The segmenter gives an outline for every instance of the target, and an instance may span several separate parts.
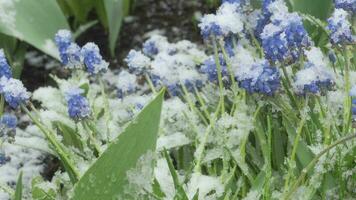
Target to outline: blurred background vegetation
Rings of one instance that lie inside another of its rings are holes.
[[[174,37],[182,37],[179,39],[187,39],[201,41],[196,26],[198,18],[203,14],[214,10],[220,4],[220,0],[18,0],[11,3],[0,3],[0,45],[5,51],[13,69],[15,77],[20,77],[25,62],[25,56],[28,49],[38,51],[58,60],[58,54],[53,42],[54,34],[60,29],[71,29],[76,40],[91,41],[98,43],[106,58],[113,63],[120,59],[119,52],[125,53],[137,43],[142,41],[134,37],[142,35],[157,28],[172,26]],[[327,41],[327,36],[321,26],[332,12],[332,0],[286,0],[291,10],[305,14],[307,28],[317,45],[323,48]],[[128,22],[136,19],[136,24],[129,26],[125,26],[124,21],[125,17]],[[254,7],[261,7],[261,0],[251,0]],[[134,17],[139,15],[138,20]],[[170,29],[166,32],[170,34]]]

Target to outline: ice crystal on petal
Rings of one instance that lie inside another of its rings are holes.
[[[73,41],[71,32],[68,30],[63,29],[58,31],[55,36],[55,42],[59,51],[60,56],[62,64],[66,67],[71,68],[80,68],[81,66],[81,60],[80,47],[75,43]]]

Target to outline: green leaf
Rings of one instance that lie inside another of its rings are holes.
[[[118,195],[122,195],[125,187],[127,185],[126,172],[135,166],[139,158],[148,151],[150,150],[154,151],[155,149],[160,119],[161,108],[164,95],[164,91],[161,91],[153,101],[142,110],[142,111],[127,127],[109,146],[92,166],[87,170],[83,176],[75,186],[74,191],[73,199],[81,200],[112,199]]]
[[[44,183],[43,179],[39,176],[32,179],[32,181],[31,186],[32,184],[32,192],[31,190],[32,195],[32,199],[37,200],[55,200],[56,198],[56,192],[53,188],[47,187],[46,190],[42,187],[41,186],[42,183]]]
[[[21,171],[20,173],[17,180],[15,193],[14,196],[14,200],[21,200],[22,198],[22,193],[23,189],[22,178],[23,173]]]
[[[325,19],[329,16],[332,9],[332,0],[313,0],[312,2],[309,0],[290,0],[290,1],[293,11],[298,11],[307,14],[309,14],[320,19]]]
[[[60,29],[69,29],[66,19],[55,0],[19,0],[15,1],[0,1],[0,11],[4,15],[8,16],[8,18],[0,18],[0,32],[14,37],[24,41],[30,44],[48,54],[58,59],[59,57],[58,52],[53,41],[55,33]]]
[[[109,31],[109,45],[112,56],[114,53],[115,47],[119,32],[120,31],[123,19],[128,10],[130,4],[130,0],[104,0],[104,3],[107,19]]]
[[[62,134],[63,138],[63,144],[67,146],[71,146],[75,147],[80,150],[82,150],[84,149],[83,144],[80,138],[80,135],[73,129],[65,124],[64,124],[61,122],[57,121],[52,123],[59,129]]]
[[[65,1],[73,14],[75,17],[76,21],[80,22],[78,23],[83,23],[85,22],[87,18],[89,13],[93,7],[93,3],[94,4],[92,0],[65,0]]]

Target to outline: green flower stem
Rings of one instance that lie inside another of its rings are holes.
[[[224,93],[224,88],[222,78],[222,68],[220,64],[220,61],[218,53],[218,48],[215,40],[213,40],[214,53],[214,57],[217,70],[218,80],[220,96],[220,101],[222,102],[221,109],[222,114],[225,113]]]
[[[235,93],[236,90],[236,85],[237,87],[236,83],[233,70],[232,71],[232,66],[229,58],[227,54],[223,44],[222,45],[222,41],[221,40],[219,44],[224,58],[226,62],[227,68],[229,72],[230,77],[232,85],[232,88]]]
[[[102,153],[100,149],[100,144],[99,146],[98,142],[94,136],[93,132],[90,127],[90,126],[87,121],[82,121],[82,124],[85,130],[86,130],[89,137],[89,139],[91,142],[94,148],[94,153],[99,157],[101,154]]]
[[[197,158],[195,164],[195,166],[193,170],[195,172],[200,172],[201,170],[201,164],[203,157],[203,155],[206,143],[207,143],[209,136],[211,132],[215,127],[215,121],[217,118],[220,108],[222,102],[219,102],[219,104],[214,114],[214,116],[207,128],[206,128],[202,142],[199,145],[197,149]]]
[[[200,93],[196,87],[194,87],[195,93],[199,102],[201,105],[201,109],[202,109],[204,113],[206,118],[207,118],[210,122],[211,118],[206,105]]]
[[[107,142],[110,142],[111,134],[110,128],[109,124],[112,118],[110,110],[109,101],[109,100],[106,94],[105,89],[104,83],[101,77],[98,77],[99,81],[101,90],[101,93],[104,99],[104,107],[106,126],[106,132]]]
[[[343,54],[344,53],[345,64],[344,67],[344,72],[345,90],[344,111],[344,115],[343,134],[346,135],[350,132],[349,131],[351,123],[351,106],[352,106],[351,102],[351,98],[349,94],[351,88],[350,79],[350,71],[349,67],[350,67],[349,59],[347,55],[347,51],[345,47]]]
[[[294,140],[293,147],[291,154],[291,157],[289,161],[290,164],[288,172],[285,183],[284,187],[286,192],[289,185],[289,182],[292,176],[293,170],[292,162],[293,164],[295,161],[296,154],[299,143],[299,142],[304,125],[306,121],[306,117],[302,117],[302,120],[301,120],[297,129],[296,135]]]
[[[157,94],[157,92],[151,79],[147,73],[145,74],[145,78],[151,90],[154,94]]]
[[[79,179],[80,175],[74,164],[70,158],[70,154],[68,154],[64,148],[61,143],[56,140],[56,134],[47,128],[41,123],[39,118],[35,116],[29,111],[25,105],[21,104],[21,107],[24,112],[29,116],[32,121],[42,132],[53,147],[55,151],[58,155],[67,172],[72,183],[73,184],[75,184]],[[31,105],[31,109],[35,110],[35,108]]]
[[[330,130],[334,123],[333,121],[332,121],[329,127],[324,127],[323,125],[324,139],[324,144],[329,145],[331,140],[331,137]],[[317,101],[321,111],[321,116],[324,120],[326,117],[326,113],[322,105],[321,101],[320,96],[316,96]]]
[[[0,115],[1,117],[4,111],[4,107],[5,101],[3,95],[0,95]]]
[[[353,135],[346,136],[338,140],[327,147],[325,149],[315,156],[313,160],[304,168],[296,181],[293,185],[291,189],[285,194],[283,199],[285,200],[289,200],[292,194],[296,191],[299,186],[303,181],[309,171],[312,170],[312,169],[322,156],[329,152],[332,149],[337,146],[341,144],[343,144],[351,140],[356,138],[356,134],[351,134]]]
[[[192,98],[191,100],[190,95],[187,90],[187,89],[184,84],[181,83],[182,89],[184,93],[184,98],[186,102],[187,102],[189,106],[192,111],[196,112],[200,118],[201,118],[205,125],[207,125],[210,123],[207,120],[199,110],[193,103]]]

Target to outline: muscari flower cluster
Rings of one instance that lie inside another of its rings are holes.
[[[83,64],[85,66],[87,71],[90,75],[94,75],[99,73],[104,72],[108,69],[108,62],[104,61],[100,53],[99,49],[97,45],[91,42],[87,43],[81,48],[73,41],[72,36],[70,31],[66,30],[59,30],[55,36],[55,40],[60,56],[62,64],[66,67],[71,69],[76,68],[82,68]]]
[[[352,35],[351,27],[351,23],[348,20],[349,15],[345,10],[341,9],[335,9],[331,17],[327,20],[328,24],[327,28],[330,32],[330,40],[331,44],[336,45],[343,45],[352,43],[356,41],[354,35]]]
[[[65,97],[67,101],[68,109],[68,113],[71,118],[75,120],[81,120],[85,119],[89,117],[91,113],[89,102],[85,96],[83,96],[84,90],[79,88],[72,88],[68,90],[67,89],[65,96]]]
[[[353,14],[356,13],[356,0],[334,0],[335,8],[340,8],[350,12]]]
[[[3,138],[7,139],[11,139],[15,136],[17,123],[17,117],[11,114],[6,113],[2,115],[0,119],[0,137]]]
[[[332,88],[334,82],[334,78],[331,72],[326,68],[327,64],[326,60],[323,55],[320,49],[314,47],[309,50],[305,52],[308,61],[305,63],[304,68],[296,73],[295,80],[294,84],[298,93],[303,94],[309,93],[316,94]]]
[[[23,85],[21,81],[16,79],[12,78],[12,74],[11,69],[5,57],[3,50],[0,50],[0,93],[4,98],[7,103],[13,108],[17,108],[20,104],[25,103],[27,102],[30,96],[26,89]]]
[[[5,54],[3,49],[0,49],[0,77],[4,77],[3,76],[7,78],[11,78],[12,76],[12,72],[10,67],[6,59]]]
[[[149,76],[155,86],[163,86],[167,87],[170,94],[174,96],[182,94],[181,86],[184,85],[188,90],[192,91],[196,88],[201,88],[206,78],[197,71],[197,63],[193,60],[201,60],[206,58],[205,54],[197,48],[197,46],[188,41],[181,41],[177,43],[169,43],[165,37],[156,35],[146,41],[143,46],[142,52],[133,50],[129,52],[129,53],[125,60],[131,73],[138,75],[145,74]],[[134,84],[134,80],[132,77],[131,80],[120,82],[121,88],[119,86],[119,95],[124,87],[127,92],[136,87]]]
[[[272,14],[270,18],[270,23],[265,26],[264,27],[260,37],[262,41],[262,45],[265,55],[267,59],[273,62],[288,63],[292,63],[296,61],[302,54],[304,48],[312,45],[311,39],[309,38],[308,34],[303,25],[301,17],[296,13],[289,13],[284,1],[276,1],[269,4],[267,8]]]

